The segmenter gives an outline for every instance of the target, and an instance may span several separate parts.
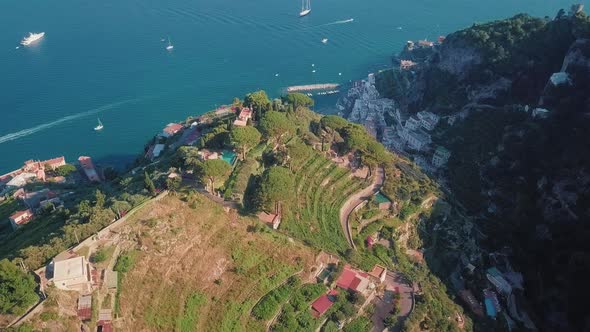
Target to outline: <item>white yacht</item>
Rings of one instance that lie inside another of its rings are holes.
[[[325,44],[329,43],[328,42],[328,40],[329,39],[326,38],[322,39],[322,43]]]
[[[21,45],[26,46],[27,46],[43,38],[45,34],[45,32],[40,32],[42,33],[29,33],[29,36],[24,38],[21,42]]]
[[[299,15],[301,17],[308,15],[311,11],[311,0],[302,0],[302,9]]]
[[[168,45],[166,46],[166,50],[170,51],[171,50],[175,47],[171,44],[170,38],[168,38]]]

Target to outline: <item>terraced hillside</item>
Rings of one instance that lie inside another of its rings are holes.
[[[306,159],[293,161],[296,181],[296,191],[292,201],[286,202],[283,208],[284,219],[281,228],[290,234],[314,246],[333,252],[343,253],[349,247],[340,224],[339,213],[341,207],[348,197],[367,185],[364,181],[354,177],[348,169],[340,167],[314,150]]]
[[[163,331],[264,331],[264,322],[252,319],[251,312],[255,304],[267,293],[294,275],[307,278],[314,258],[312,250],[288,239],[282,235],[265,231],[254,233],[258,221],[225,212],[221,206],[212,204],[199,194],[182,194],[182,198],[169,197],[136,215],[122,232],[121,237],[140,250],[134,267],[126,273],[121,284],[120,305],[121,323],[117,330],[122,331],[158,330]]]

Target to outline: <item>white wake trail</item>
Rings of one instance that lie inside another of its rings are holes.
[[[332,22],[333,23],[328,23],[321,26],[327,26],[331,25],[344,24],[354,22],[354,19],[352,18],[350,19],[344,20]]]
[[[48,129],[63,123],[87,116],[95,114],[115,108],[125,104],[135,102],[140,99],[131,99],[128,100],[112,103],[104,106],[79,113],[63,117],[57,120],[39,125],[12,133],[7,134],[3,136],[0,136],[0,144],[11,141],[34,134],[35,133]]]

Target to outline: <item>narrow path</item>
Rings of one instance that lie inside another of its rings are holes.
[[[371,185],[352,195],[343,205],[340,211],[340,219],[341,225],[349,243],[353,248],[356,248],[353,241],[350,228],[349,219],[350,215],[354,210],[354,209],[371,196],[378,192],[382,186],[384,182],[385,177],[383,168],[379,167],[376,171]]]

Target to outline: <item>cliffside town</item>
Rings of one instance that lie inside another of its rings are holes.
[[[587,150],[590,146],[586,133],[590,127],[590,101],[587,94],[590,84],[590,19],[577,4],[568,11],[562,10],[553,18],[535,18],[520,14],[510,19],[470,27],[433,42],[409,42],[402,52],[393,58],[393,69],[370,75],[367,79],[356,82],[338,104],[341,113],[351,120],[362,124],[388,148],[410,158],[438,181],[465,218],[438,223],[427,230],[445,238],[462,225],[473,225],[470,238],[454,237],[456,244],[444,254],[447,265],[458,267],[454,272],[443,275],[474,315],[486,315],[494,320],[494,329],[507,329],[578,331],[590,328],[581,308],[590,290],[581,280],[590,273],[589,252],[586,245],[590,216],[590,200]],[[477,246],[480,255],[466,255],[463,248],[469,241]]]

